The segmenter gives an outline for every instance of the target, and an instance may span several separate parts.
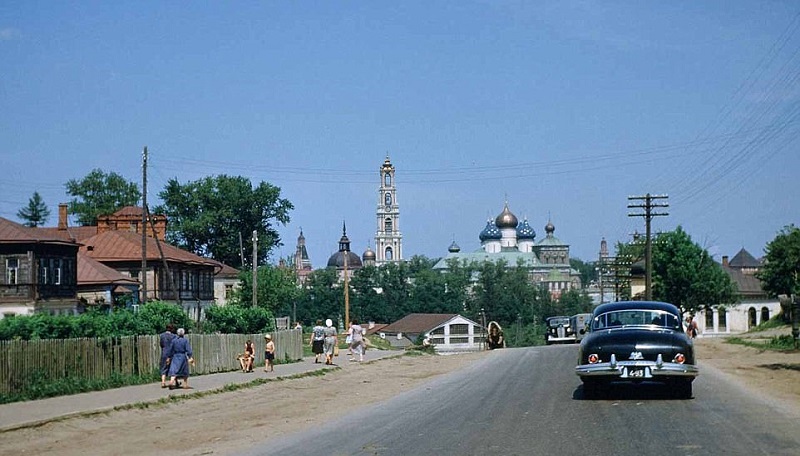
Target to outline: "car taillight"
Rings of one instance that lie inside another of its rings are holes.
[[[590,364],[594,364],[598,362],[599,360],[599,358],[597,354],[590,354],[588,357],[588,361]]]
[[[677,363],[682,364],[686,361],[685,355],[681,354],[683,353],[679,353],[674,357],[673,362]]]

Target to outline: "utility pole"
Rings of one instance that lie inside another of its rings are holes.
[[[141,282],[142,294],[141,303],[142,305],[146,304],[147,298],[147,251],[146,247],[147,213],[147,167],[148,153],[146,145],[143,150],[142,159],[142,201],[143,205],[142,210],[141,233],[141,249],[142,253],[141,276]]]
[[[257,307],[257,242],[258,240],[257,235],[257,231],[253,229],[252,236],[253,249],[252,270],[252,303],[253,307]]]
[[[643,209],[644,213],[629,213],[628,216],[632,217],[636,216],[645,218],[646,230],[645,269],[645,300],[652,300],[652,253],[651,222],[653,217],[670,215],[666,212],[654,212],[656,209],[669,207],[669,202],[660,202],[660,200],[666,200],[669,195],[652,195],[649,193],[643,196],[628,196],[628,201],[644,201],[636,204],[629,202],[627,207],[630,209]]]
[[[345,313],[345,319],[344,326],[349,329],[350,322],[349,315],[349,284],[348,269],[348,265],[349,247],[344,252],[344,260],[343,264],[344,268],[344,291]]]
[[[245,263],[244,260],[244,252],[242,236],[241,232],[238,233],[239,239],[239,245],[240,263],[242,268],[243,268]]]

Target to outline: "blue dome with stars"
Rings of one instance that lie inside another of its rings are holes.
[[[496,225],[493,220],[489,219],[487,222],[486,226],[480,234],[479,238],[482,242],[489,240],[500,240],[502,237],[502,233]]]

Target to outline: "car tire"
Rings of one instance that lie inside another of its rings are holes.
[[[693,391],[692,380],[675,380],[672,385],[672,391],[675,398],[682,399],[691,399]]]

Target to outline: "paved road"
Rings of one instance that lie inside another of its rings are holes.
[[[421,388],[398,396],[384,403],[349,414],[309,434],[293,435],[257,445],[247,454],[251,456],[271,454],[292,455],[408,455],[412,454],[441,455],[583,455],[800,455],[800,412],[756,397],[726,380],[718,371],[706,367],[695,382],[694,398],[689,400],[672,399],[656,384],[613,389],[601,400],[584,400],[579,380],[573,373],[576,355],[576,346],[552,346],[497,351],[470,368],[433,381]]]

